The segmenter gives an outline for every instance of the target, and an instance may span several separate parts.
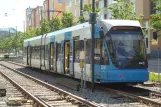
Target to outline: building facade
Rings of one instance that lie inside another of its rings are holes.
[[[31,23],[32,17],[31,19],[32,11],[34,8],[30,8],[30,7],[26,9],[26,29],[29,29],[31,27]]]
[[[53,18],[61,18],[62,16],[62,12],[63,12],[65,8],[65,4],[67,4],[63,1],[65,0],[45,0],[43,4],[43,13],[44,17],[42,18],[49,20],[51,20],[53,16]]]

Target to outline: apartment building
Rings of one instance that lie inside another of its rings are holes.
[[[81,10],[80,12],[80,10],[81,0],[68,0],[66,3],[65,11],[68,12],[69,12],[73,13],[74,17],[74,21],[77,22],[79,18]],[[90,5],[90,0],[82,0],[83,4],[87,4]]]
[[[51,17],[57,18],[61,18],[62,16],[62,12],[63,12],[65,8],[65,4],[67,4],[63,1],[65,0],[45,0],[43,4],[43,10],[44,18],[48,20],[51,20],[53,18]]]
[[[31,17],[32,11],[34,8],[30,8],[30,7],[26,9],[26,29],[29,29],[31,26],[31,19],[32,21]]]
[[[42,6],[38,6],[35,8],[30,8],[30,7],[26,9],[26,29],[33,28],[39,28],[40,26],[40,22],[42,18],[41,15],[42,15],[42,11],[43,7]]]
[[[32,27],[35,28],[39,28],[40,27],[40,23],[42,19],[42,11],[43,7],[41,6],[37,6],[36,8],[32,10]]]

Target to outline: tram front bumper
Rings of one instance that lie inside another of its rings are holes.
[[[136,69],[134,70],[112,70],[108,72],[101,72],[101,77],[100,82],[104,82],[102,83],[107,82],[144,82],[149,80],[149,72],[145,69]]]

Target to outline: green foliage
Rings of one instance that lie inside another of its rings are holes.
[[[4,57],[5,58],[9,58],[9,55],[5,54]]]
[[[89,5],[85,4],[84,5],[82,12],[88,11],[86,12],[90,13],[92,12],[92,9]],[[85,20],[83,16],[81,16],[80,15],[79,20],[78,22],[83,23],[85,22]],[[95,12],[96,10],[96,14],[97,13],[101,11],[99,8],[96,8]]]
[[[62,22],[62,27],[65,28],[70,27],[74,25],[74,21],[73,23],[74,19],[74,15],[72,13],[64,12],[63,11],[63,16],[61,20]]]
[[[158,80],[158,74],[150,72],[149,79],[150,81],[157,82]],[[161,79],[161,76],[160,74],[160,78]],[[161,82],[161,80],[160,79],[160,82]]]
[[[78,22],[83,23],[85,22],[85,20],[83,16],[81,16],[80,15],[79,20]]]
[[[155,29],[156,29],[157,32],[161,31],[161,2],[158,2],[161,0],[155,0],[154,3],[155,5],[156,3],[156,7],[153,9],[157,11],[157,13],[155,14],[151,14],[152,27]],[[160,34],[159,36],[161,36]]]
[[[36,28],[35,31],[35,35],[37,36],[41,35],[41,29],[40,28]]]
[[[137,17],[136,12],[133,12],[134,5],[133,2],[129,2],[126,0],[116,0],[117,2],[117,4],[109,6],[108,8],[112,13],[112,19],[117,19],[132,20],[137,20],[141,21],[143,17],[142,15],[138,16]]]
[[[27,30],[26,33],[26,38],[28,38],[36,36],[35,29],[33,28],[31,28]]]
[[[41,28],[40,26],[41,33],[42,35],[50,32],[50,28],[49,23],[48,21],[44,19],[41,23]]]
[[[55,17],[55,20],[53,16],[51,21],[50,19],[50,24],[51,28],[50,30],[51,32],[54,31],[62,29],[61,28],[61,24],[60,19],[56,18]]]

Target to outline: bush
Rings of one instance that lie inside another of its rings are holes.
[[[154,82],[158,82],[158,78],[158,74],[150,72],[149,79],[149,80]],[[160,80],[161,78],[161,77],[160,75]],[[160,81],[159,82],[161,82],[161,80]]]
[[[9,58],[9,55],[5,54],[4,57],[5,58]]]

